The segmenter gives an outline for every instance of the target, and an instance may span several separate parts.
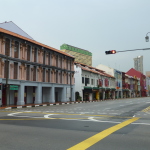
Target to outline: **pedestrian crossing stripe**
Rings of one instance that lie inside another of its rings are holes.
[[[142,112],[146,112],[150,111],[150,106],[146,108],[141,111]]]

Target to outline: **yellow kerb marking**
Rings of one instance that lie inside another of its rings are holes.
[[[127,120],[121,123],[107,129],[89,138],[74,146],[66,150],[84,150],[90,147],[101,140],[108,136],[114,132],[126,126],[139,119],[140,118],[134,118]]]

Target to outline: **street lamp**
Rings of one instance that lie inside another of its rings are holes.
[[[148,34],[149,32],[150,33],[149,31],[146,35],[145,39],[147,43],[148,41],[149,43],[149,38]]]

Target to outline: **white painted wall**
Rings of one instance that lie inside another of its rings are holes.
[[[95,67],[97,68],[106,72],[106,73],[111,75],[114,76],[114,69],[109,67],[102,64],[100,64],[97,66]]]
[[[82,101],[83,100],[82,89],[83,91],[82,80],[82,69],[78,66],[74,65],[75,75],[74,73],[75,83],[75,92],[79,92],[81,97],[82,97]]]

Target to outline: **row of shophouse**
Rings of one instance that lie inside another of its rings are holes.
[[[112,71],[111,75],[105,72],[107,72],[107,71],[101,70],[81,63],[75,62],[75,89],[76,93],[75,94],[76,98],[74,99],[79,100],[79,99],[86,100],[98,100],[113,99],[126,98],[139,97],[143,97],[147,96],[146,83],[146,76],[132,68],[127,72],[122,72],[118,70],[111,68],[108,72],[110,73],[110,70]],[[106,66],[106,68],[109,68],[109,67]]]
[[[74,53],[77,57],[82,56],[80,60],[84,60],[86,62],[92,61],[92,55],[90,52],[64,45],[65,48],[71,49],[72,55],[65,52],[43,44],[36,41],[21,29],[12,22],[6,22],[1,24],[0,25],[0,105],[18,105],[31,104],[52,103],[72,101],[85,100],[98,100],[122,98],[133,97],[137,97],[146,96],[146,80],[145,76],[139,73],[132,69],[125,73],[115,69],[111,69],[112,73],[111,74],[106,70],[93,67],[75,61]],[[85,59],[89,57],[89,60]]]
[[[0,105],[4,106],[5,105],[17,105],[32,104],[51,103],[73,101],[75,100],[74,92],[74,57],[66,53],[52,47],[43,44],[36,41],[17,26],[12,22],[7,22],[0,24]]]

